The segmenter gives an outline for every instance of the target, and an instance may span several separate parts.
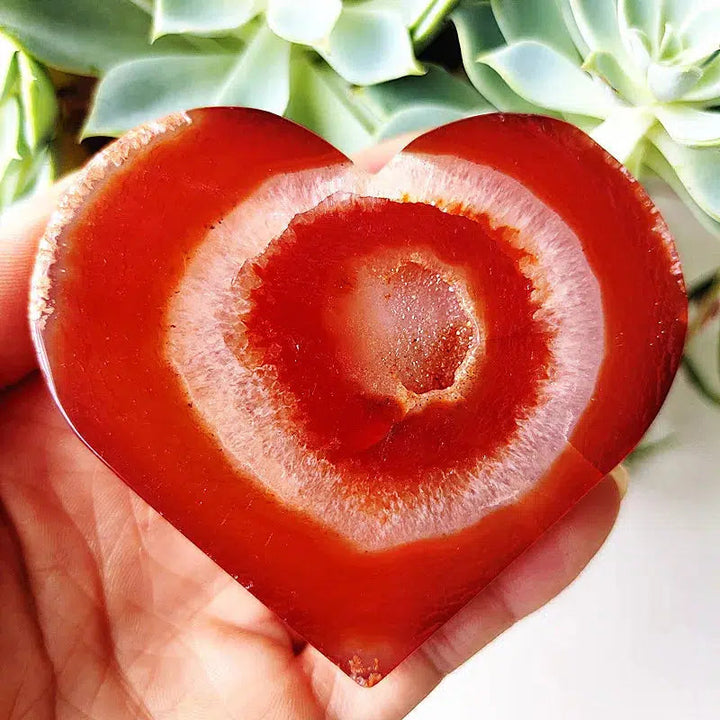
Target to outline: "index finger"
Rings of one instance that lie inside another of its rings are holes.
[[[31,340],[27,312],[30,279],[39,240],[60,197],[71,181],[72,176],[68,176],[44,192],[11,206],[0,218],[0,389],[13,384],[33,370],[36,365],[35,355]]]

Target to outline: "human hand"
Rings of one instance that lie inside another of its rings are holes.
[[[546,603],[576,577],[606,539],[618,512],[624,475],[620,469],[606,478],[523,555],[374,689],[360,688],[317,651],[298,639],[283,623],[132,492],[86,448],[65,423],[37,372],[26,319],[28,285],[36,246],[61,189],[13,208],[0,227],[0,389],[0,446],[0,658],[5,660],[0,686],[0,718],[182,719],[189,718],[393,720],[406,715],[442,678],[519,619]],[[375,170],[400,147],[392,142],[365,154],[356,162]]]

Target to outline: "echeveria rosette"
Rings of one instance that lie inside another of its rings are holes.
[[[312,48],[321,55],[338,74],[349,82],[361,85],[373,84],[412,74],[422,74],[422,68],[415,59],[410,30],[430,4],[426,1],[370,0],[363,2],[343,2],[337,0],[205,0],[201,3],[184,0],[156,0],[152,5],[152,25],[154,38],[170,34],[215,35],[235,31],[256,19],[256,32],[274,35],[278,45],[296,44]]]
[[[117,135],[141,123],[172,112],[200,106],[235,105],[254,107],[285,115],[315,130],[348,153],[386,134],[385,128],[421,129],[491,109],[486,102],[440,68],[423,66],[416,58],[416,49],[427,43],[457,0],[202,0],[62,0],[4,0],[0,10],[0,24],[38,58],[59,69],[101,78],[84,131],[86,135]],[[396,104],[383,88],[388,81],[399,94]]]
[[[54,130],[56,111],[54,89],[43,68],[22,50],[14,41],[0,33],[0,211],[14,201],[31,192],[36,188],[50,183],[54,174],[50,143]]]
[[[720,0],[463,0],[452,16],[458,32],[467,73],[479,92],[501,110],[540,112],[560,116],[582,127],[640,178],[648,169],[661,175],[697,213],[700,219],[720,234]]]

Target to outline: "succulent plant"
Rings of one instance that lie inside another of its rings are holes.
[[[286,115],[318,132],[348,153],[393,130],[423,128],[492,109],[470,86],[437,66],[429,68],[417,62],[415,49],[426,44],[455,2],[451,0],[302,0],[206,0],[194,3],[188,0],[46,0],[4,0],[0,12],[0,24],[38,58],[59,69],[102,78],[84,130],[84,135],[118,135],[142,122],[175,111],[201,106],[236,105],[255,107]],[[359,92],[355,86],[371,86]]]
[[[538,112],[564,117],[590,133],[637,176],[654,170],[676,190],[705,223],[720,233],[720,0],[464,0],[451,16],[457,28],[467,74],[479,92],[501,110]]]
[[[32,191],[35,187],[49,183],[53,176],[53,162],[49,145],[53,134],[56,111],[55,96],[52,85],[43,68],[29,56],[11,39],[0,32],[0,211],[15,200]]]
[[[210,0],[63,0],[4,0],[0,10],[0,25],[28,51],[52,67],[102,78],[84,130],[85,135],[116,135],[151,118],[191,107],[228,104],[258,107],[298,120],[349,153],[391,132],[424,128],[492,109],[543,113],[563,117],[588,131],[638,177],[652,171],[661,175],[715,232],[720,229],[720,0],[460,0]],[[416,57],[448,16],[455,24],[468,77],[477,90],[440,67],[421,64]]]

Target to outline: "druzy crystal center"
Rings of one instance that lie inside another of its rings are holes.
[[[339,337],[351,337],[362,331],[365,342],[363,349],[367,362],[374,361],[374,365],[396,378],[407,391],[419,395],[448,388],[453,385],[474,341],[475,327],[459,287],[443,278],[440,272],[412,260],[389,267],[363,267],[341,305],[338,332]]]

